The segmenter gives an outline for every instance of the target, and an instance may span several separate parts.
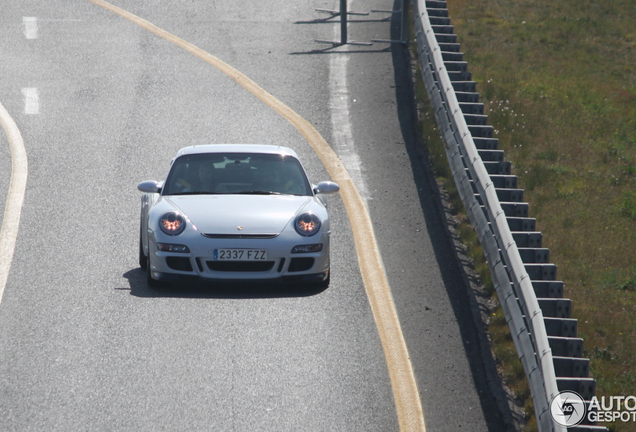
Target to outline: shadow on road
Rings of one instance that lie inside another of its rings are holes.
[[[118,288],[122,290],[130,289],[130,294],[136,297],[151,298],[170,297],[175,298],[194,298],[199,299],[203,298],[216,299],[259,299],[293,297],[305,297],[312,296],[322,293],[327,288],[288,283],[241,282],[194,283],[176,285],[168,285],[157,288],[148,287],[146,280],[146,272],[140,268],[127,271],[123,276],[128,280],[130,288]]]

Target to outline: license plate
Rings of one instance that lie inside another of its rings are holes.
[[[213,260],[238,261],[254,261],[267,260],[267,250],[243,249],[214,249]]]

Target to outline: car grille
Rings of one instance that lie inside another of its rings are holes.
[[[309,270],[314,264],[314,258],[308,257],[301,258],[292,258],[289,267],[288,272],[296,272]]]
[[[185,257],[178,257],[170,256],[166,258],[166,262],[169,267],[174,270],[181,271],[186,271],[191,272],[193,269],[189,258]]]
[[[222,272],[263,272],[270,271],[273,267],[275,263],[274,261],[206,261],[206,264],[210,270]]]

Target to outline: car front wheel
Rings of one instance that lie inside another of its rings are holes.
[[[143,250],[143,246],[141,234],[140,233],[139,244],[139,265],[144,271],[147,267],[148,259],[145,255]]]

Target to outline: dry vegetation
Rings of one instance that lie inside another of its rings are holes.
[[[579,335],[584,338],[585,356],[591,358],[591,374],[597,380],[597,396],[636,395],[636,24],[636,3],[632,0],[580,1],[560,0],[448,0],[451,19],[488,114],[507,159],[513,162],[513,174],[517,174],[539,231],[544,233],[544,246],[550,249],[551,259],[558,267],[558,279],[565,281],[565,295],[573,300],[574,318],[579,319]],[[522,400],[527,396],[527,388],[501,313],[495,310],[491,326],[492,337],[503,372]],[[436,131],[424,121],[422,130],[433,163],[442,182],[451,177],[445,167],[441,147],[435,147]],[[610,429],[618,431],[636,430],[636,424],[615,424]],[[465,232],[468,244],[477,244],[470,234]],[[482,266],[477,247],[477,267]],[[529,401],[525,410],[533,412]]]

